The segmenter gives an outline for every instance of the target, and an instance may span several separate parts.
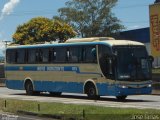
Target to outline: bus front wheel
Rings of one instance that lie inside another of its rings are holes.
[[[34,94],[32,82],[31,81],[27,81],[25,85],[26,93],[28,95],[33,95]]]
[[[125,100],[127,96],[123,95],[125,96],[116,96],[117,100],[120,101],[124,101]]]
[[[61,92],[50,92],[50,95],[53,96],[59,96],[63,93]]]

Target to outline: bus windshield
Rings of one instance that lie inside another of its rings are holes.
[[[114,48],[114,52],[117,57],[116,65],[117,69],[117,76],[118,80],[147,80],[151,79],[151,63],[148,58],[148,54],[145,47],[143,46],[115,46]]]

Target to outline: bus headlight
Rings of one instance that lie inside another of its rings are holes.
[[[120,88],[128,88],[128,86],[123,85],[119,85]]]
[[[152,87],[152,84],[149,84],[148,87]]]

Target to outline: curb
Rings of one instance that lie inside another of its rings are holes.
[[[32,112],[25,111],[19,110],[16,112],[19,114],[29,115],[36,116],[43,117],[47,118],[45,117],[49,118],[60,119],[60,120],[63,119],[63,116],[59,115],[55,115],[47,114],[40,114]],[[73,118],[73,120],[74,120],[74,119]]]
[[[70,116],[68,117],[64,115],[59,115],[45,114],[31,112],[20,110],[18,110],[17,113],[19,114],[26,115],[37,116],[38,117],[49,118],[57,120],[85,120],[85,118],[83,117],[81,117],[77,119],[77,117],[72,117]]]

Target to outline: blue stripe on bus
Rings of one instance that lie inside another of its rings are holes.
[[[22,66],[24,67],[20,66],[21,67],[17,66],[9,66],[11,67],[6,67],[5,70],[8,71],[37,71],[37,67],[33,66]]]
[[[61,91],[66,92],[79,93],[83,93],[83,83],[81,82],[63,82],[47,81],[34,81],[34,89],[35,91],[39,91],[54,92],[54,91],[57,92],[63,92]],[[24,81],[22,80],[6,80],[6,84],[7,88],[14,89],[22,90],[26,89],[24,87]]]
[[[63,92],[61,91],[65,92],[78,93],[83,93],[83,83],[79,82],[80,83],[76,82],[60,82],[44,81],[39,82],[41,81],[36,81],[34,82],[35,90],[40,91],[45,91],[52,92],[52,91],[59,92]]]
[[[7,88],[13,89],[24,90],[24,81],[22,80],[6,80],[5,83]]]
[[[49,81],[34,81],[34,85],[35,91],[39,91],[56,92],[61,92],[78,93],[83,93],[83,87],[84,83],[82,82],[67,82]],[[116,84],[110,85],[107,83],[97,83],[96,85],[98,90],[98,94],[102,96],[108,95],[113,96],[130,95],[147,94],[151,94],[152,90],[152,88],[151,87],[135,88],[119,88]],[[11,89],[15,89],[24,90],[24,81],[22,80],[6,80],[6,86]]]
[[[63,71],[76,72],[78,74],[96,74],[101,75],[101,73],[89,72],[80,72],[80,71],[79,67],[75,66],[6,66],[5,70],[8,71]]]

